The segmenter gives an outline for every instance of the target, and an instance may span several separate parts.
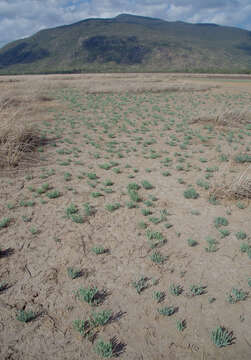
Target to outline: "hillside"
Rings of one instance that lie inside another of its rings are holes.
[[[43,30],[28,38],[18,40],[8,44],[0,50],[0,74],[27,73],[80,72],[99,72],[114,71],[137,72],[173,71],[190,72],[251,72],[251,32],[237,28],[221,26],[214,24],[192,24],[181,22],[169,22],[158,19],[123,14],[111,19],[87,19],[74,24]]]

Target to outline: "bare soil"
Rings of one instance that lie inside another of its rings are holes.
[[[113,341],[113,356],[126,360],[222,360],[249,360],[251,352],[251,308],[250,295],[244,300],[233,303],[227,301],[233,287],[250,293],[251,260],[247,252],[240,251],[241,243],[251,245],[250,198],[225,198],[209,200],[212,189],[221,184],[230,183],[244,171],[249,174],[250,162],[236,162],[236,156],[244,153],[251,158],[251,77],[199,76],[176,74],[92,74],[86,75],[15,76],[0,78],[0,94],[9,101],[10,113],[18,111],[17,121],[32,121],[48,141],[27,157],[15,168],[0,169],[0,284],[6,284],[0,292],[0,359],[5,360],[92,360],[101,358],[94,350],[98,340]],[[74,320],[87,320],[93,312],[110,309],[113,315],[107,324],[96,329],[96,337],[90,341],[79,333],[73,326]],[[98,306],[92,306],[76,297],[77,289],[95,286],[103,295]],[[212,331],[220,325],[233,333],[232,345],[220,348],[211,341]],[[162,233],[164,240],[152,248],[147,238],[147,231]],[[140,185],[138,202],[131,202],[127,186],[132,183]],[[83,223],[77,223],[66,212],[72,203],[77,207]],[[17,319],[20,310],[33,311],[36,318],[26,323]],[[216,122],[220,115],[235,112],[245,119],[241,122],[226,116],[228,120],[224,123]],[[176,310],[172,316],[162,316],[157,309],[172,305]],[[142,277],[146,278],[146,288],[139,294],[133,284]],[[189,288],[194,285],[204,286],[204,294],[193,296]],[[185,198],[184,192],[192,186],[199,195],[196,199]],[[68,275],[68,267],[81,270],[81,276],[72,280]],[[208,236],[216,240],[216,251],[206,251]],[[163,263],[154,263],[150,256],[157,250],[164,258]],[[175,297],[170,291],[171,284],[180,285],[184,291]],[[215,227],[216,217],[224,217],[229,221],[227,226]],[[153,296],[157,290],[165,293],[165,299],[159,304]],[[186,322],[184,331],[177,331],[177,320]],[[92,248],[103,246],[107,251],[97,255]],[[152,184],[153,189],[145,189],[141,184],[145,179]],[[118,210],[108,211],[107,205],[120,203]],[[56,190],[60,193],[58,197],[50,198],[48,194]],[[241,240],[235,235],[239,232],[246,233],[246,238]],[[149,209],[153,213],[144,217],[141,209]],[[196,246],[188,246],[189,237],[197,242]],[[46,182],[50,190],[38,191]],[[7,218],[9,222],[1,228],[1,221]],[[221,235],[224,229],[229,230],[229,234]],[[88,203],[91,211],[85,211]]]

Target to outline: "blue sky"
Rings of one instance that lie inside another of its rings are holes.
[[[235,26],[243,28],[251,31],[251,0],[143,0],[48,0],[0,0],[0,46],[13,40],[29,36],[42,29],[76,22],[91,17],[113,17],[121,13],[128,13],[136,15],[155,17],[170,21],[180,20],[193,23],[198,22],[216,23],[222,25]]]

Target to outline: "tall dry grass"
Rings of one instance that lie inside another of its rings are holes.
[[[31,155],[36,147],[41,144],[41,138],[36,124],[41,110],[41,102],[50,100],[48,96],[47,97],[46,87],[35,79],[28,82],[27,78],[20,77],[20,80],[16,81],[6,81],[9,79],[5,79],[0,85],[0,169],[6,169],[15,167],[26,164],[32,157]]]
[[[21,161],[25,159],[27,154],[33,151],[35,147],[39,145],[40,141],[40,137],[37,129],[31,122],[26,119],[27,111],[24,104],[18,104],[18,101],[14,98],[1,97],[0,100],[0,168],[9,168],[18,166]]]

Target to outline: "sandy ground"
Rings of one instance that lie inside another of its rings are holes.
[[[10,225],[0,228],[0,284],[6,284],[0,294],[0,359],[5,360],[64,360],[100,359],[94,348],[99,338],[113,342],[113,356],[126,360],[222,360],[248,360],[251,356],[251,309],[250,296],[233,304],[227,301],[233,287],[250,293],[251,261],[247,254],[240,251],[241,243],[251,244],[250,203],[248,199],[219,199],[216,204],[209,202],[210,191],[225,180],[229,183],[247,169],[249,164],[235,162],[235,156],[241,153],[250,154],[251,77],[240,78],[184,76],[180,74],[101,74],[97,75],[76,75],[0,77],[0,95],[15,99],[12,108],[20,112],[20,121],[32,120],[50,141],[16,169],[2,169],[0,180],[0,219],[10,218]],[[85,338],[73,327],[74,320],[87,320],[94,311],[107,310],[112,310],[112,317],[106,325],[99,327],[93,342]],[[231,346],[217,348],[211,339],[211,332],[220,325],[233,332],[234,340]],[[92,306],[76,297],[77,289],[96,285],[101,295],[99,306]],[[141,185],[138,193],[141,200],[128,209],[129,197],[127,187],[131,182]],[[152,249],[147,238],[147,230],[161,233],[165,240]],[[71,204],[76,205],[84,223],[76,223],[65,213]],[[27,323],[17,320],[19,310],[33,311],[36,317]],[[139,295],[132,284],[142,277],[146,277],[146,287]],[[162,316],[157,309],[172,305],[176,310],[172,316]],[[191,185],[200,195],[195,199],[184,198],[184,192]],[[216,251],[206,252],[207,236],[217,240]],[[155,251],[160,252],[165,259],[162,264],[155,264],[150,257]],[[81,270],[81,276],[71,280],[66,270],[70,267]],[[204,294],[193,296],[190,289],[192,285],[205,286]],[[216,228],[214,222],[218,216],[228,219],[228,225]],[[172,284],[179,285],[183,290],[179,296],[174,296],[169,289]],[[154,296],[155,291],[165,292],[164,300],[158,304]],[[98,255],[91,249],[102,245],[107,251]],[[144,189],[141,183],[144,179],[153,184],[153,189]],[[177,331],[177,320],[186,322],[184,331]],[[120,203],[119,209],[109,212],[105,206]],[[50,199],[47,194],[55,190],[59,191],[60,197]],[[227,124],[216,123],[221,114],[226,114]],[[209,190],[197,185],[198,179],[209,183]],[[41,194],[38,190],[47,182],[50,189]],[[247,234],[244,240],[237,239],[236,234],[241,231]],[[187,246],[189,237],[197,242],[196,246]],[[232,113],[244,114],[237,122]],[[229,234],[224,237],[219,232],[228,228]],[[152,214],[144,216],[141,209],[148,209]],[[86,203],[91,207],[92,211],[85,213]]]

